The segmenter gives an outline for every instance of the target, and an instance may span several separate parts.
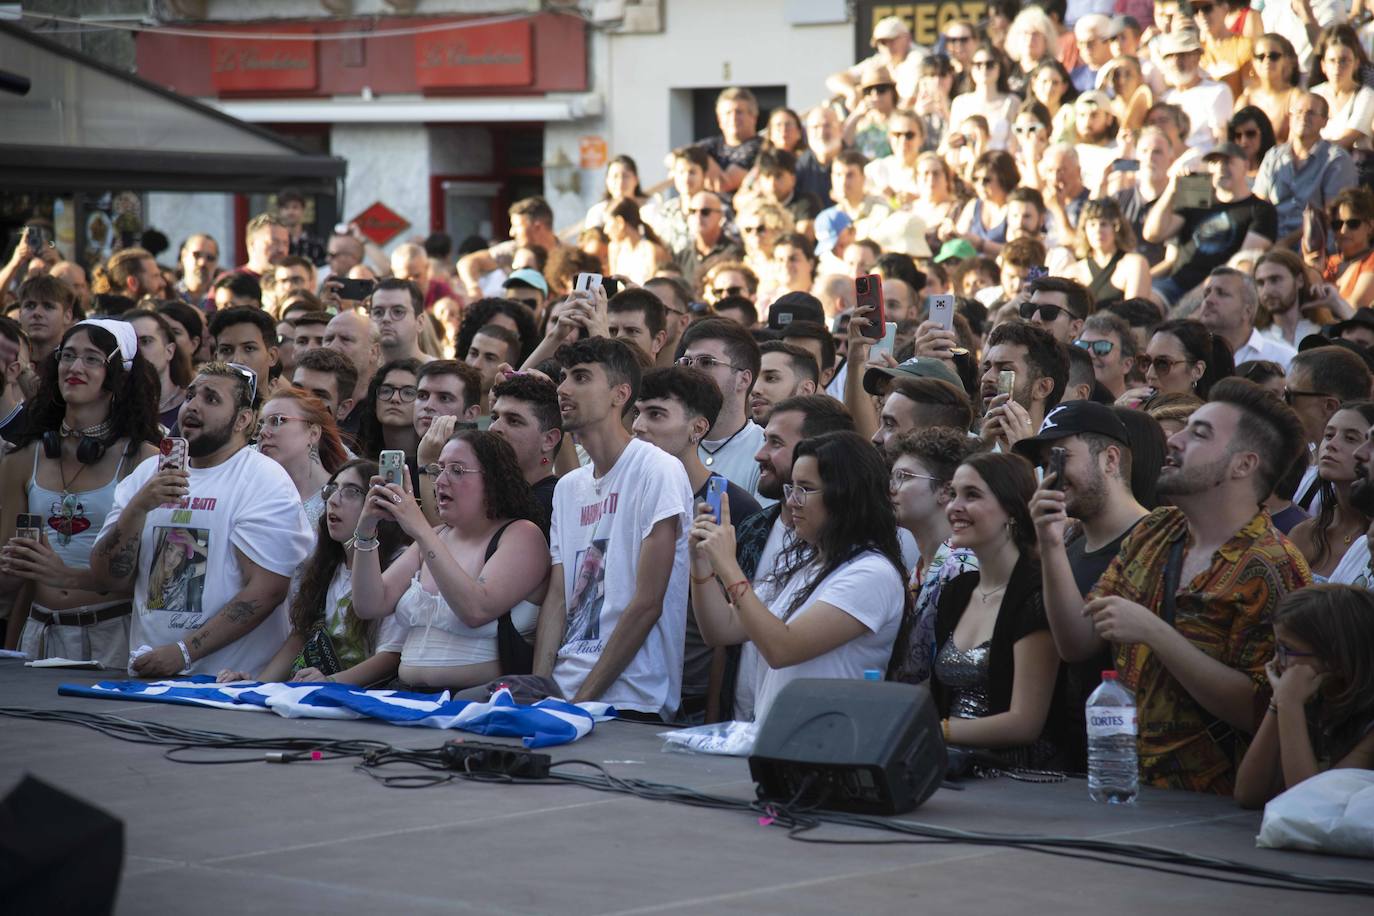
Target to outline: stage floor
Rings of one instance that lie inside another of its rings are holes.
[[[0,718],[0,796],[29,772],[125,820],[127,857],[116,913],[161,915],[173,910],[241,914],[636,913],[1000,913],[1091,914],[1371,912],[1370,898],[1266,890],[1017,850],[959,845],[828,846],[802,844],[746,814],[659,803],[571,786],[510,786],[457,781],[435,788],[405,790],[383,787],[344,761],[196,766],[163,760],[162,749],[115,740],[77,726]],[[976,830],[1082,836],[1157,845],[1290,871],[1370,879],[1371,862],[1255,849],[1260,816],[1210,796],[1146,789],[1131,809],[1090,803],[1083,780],[1041,786],[1004,779],[969,782],[963,791],[943,789],[905,819]],[[434,747],[460,734],[369,723],[284,719],[271,714],[59,697],[57,685],[108,679],[111,673],[25,669],[18,661],[0,659],[0,705],[88,711],[243,735],[375,739],[406,747]],[[612,722],[578,743],[550,750],[555,759],[591,759],[620,774],[751,799],[753,791],[744,759],[664,753],[653,726]],[[824,827],[815,835],[852,839],[882,839],[893,834]]]

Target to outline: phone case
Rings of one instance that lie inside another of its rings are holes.
[[[186,439],[179,437],[165,437],[160,444],[159,471],[171,467],[179,469],[186,469],[187,451],[188,447]]]
[[[708,479],[706,493],[706,501],[714,513],[715,521],[719,524],[722,518],[722,501],[725,495],[727,482],[725,478],[719,475],[713,475]]]
[[[579,273],[575,283],[575,291],[589,292],[602,284],[602,275],[594,273]]]
[[[381,475],[387,484],[394,484],[404,487],[404,472],[405,468],[404,453],[399,450],[385,450],[381,452],[379,466]]]
[[[872,306],[874,310],[868,317],[870,325],[861,332],[867,337],[876,341],[883,336],[886,322],[881,277],[875,274],[871,274],[855,278],[856,307]]]
[[[938,294],[930,297],[929,316],[931,320],[937,322],[943,329],[951,331],[955,328],[953,320],[955,307],[955,296],[948,294]]]
[[[999,372],[997,386],[998,394],[1011,394],[1014,392],[1015,380],[1015,372],[1011,370],[1003,370]]]

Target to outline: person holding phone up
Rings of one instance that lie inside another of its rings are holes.
[[[29,407],[30,424],[0,465],[0,535],[5,545],[0,557],[0,588],[20,593],[9,618],[4,647],[21,649],[34,659],[59,657],[99,661],[103,667],[122,669],[127,664],[131,606],[129,588],[103,593],[89,573],[91,549],[114,500],[117,485],[142,460],[156,454],[161,437],[157,414],[158,384],[151,366],[140,355],[134,326],[119,320],[86,320],[64,333],[56,359],[46,360],[37,396]],[[26,528],[27,537],[16,537],[18,527]],[[17,526],[21,513],[29,524]]]

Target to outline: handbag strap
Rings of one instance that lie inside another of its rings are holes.
[[[1164,571],[1164,591],[1161,610],[1161,617],[1173,628],[1176,612],[1176,595],[1180,584],[1182,560],[1185,547],[1186,536],[1181,536],[1171,544]]]

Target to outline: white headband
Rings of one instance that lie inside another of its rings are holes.
[[[120,320],[92,318],[79,321],[76,326],[91,325],[102,328],[114,336],[123,359],[123,367],[127,372],[131,369],[134,358],[138,351],[138,340],[137,333],[129,322]]]

